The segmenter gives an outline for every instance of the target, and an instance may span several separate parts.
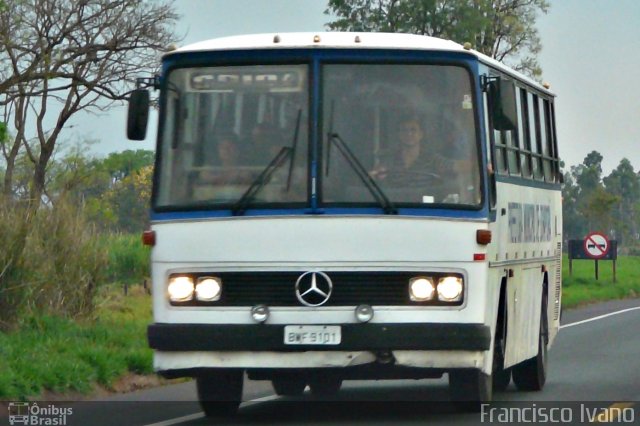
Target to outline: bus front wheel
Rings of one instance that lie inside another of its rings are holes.
[[[242,370],[211,370],[196,377],[196,383],[198,398],[202,409],[207,417],[226,417],[234,415],[237,411],[242,399],[243,383],[244,375]]]
[[[541,391],[546,381],[547,369],[547,338],[546,311],[544,308],[546,301],[546,296],[543,300],[543,306],[540,325],[538,344],[538,352],[536,356],[521,363],[513,367],[512,375],[514,383],[519,390],[526,391]]]

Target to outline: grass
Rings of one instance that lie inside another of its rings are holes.
[[[21,321],[17,330],[10,333],[0,333],[0,399],[23,399],[40,395],[44,390],[60,393],[75,392],[85,394],[91,392],[97,384],[107,389],[111,389],[113,382],[127,373],[152,374],[152,352],[147,346],[146,327],[151,321],[151,298],[140,289],[124,297],[119,288],[103,289],[95,316],[92,320],[75,321],[53,316],[32,316]]]
[[[616,268],[616,283],[613,282],[612,261],[599,261],[599,278],[596,282],[594,260],[573,260],[573,275],[569,276],[569,263],[566,255],[563,259],[563,286],[562,303],[564,308],[570,308],[592,302],[640,296],[640,257],[634,256],[618,257]]]

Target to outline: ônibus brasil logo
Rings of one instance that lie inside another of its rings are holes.
[[[37,403],[25,402],[11,402],[8,406],[9,421],[10,425],[47,426],[62,426],[67,425],[67,418],[73,414],[73,409],[68,407],[57,407],[53,404],[49,404],[45,406],[41,406]]]

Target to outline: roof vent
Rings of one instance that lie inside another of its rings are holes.
[[[360,36],[356,35],[355,38],[355,43],[360,43],[361,41]]]
[[[472,46],[470,42],[466,42],[463,44],[463,48],[466,50],[471,50]]]
[[[549,90],[551,86],[550,83],[546,82],[545,82],[542,84],[545,89]]]
[[[313,39],[314,44],[315,43],[319,43],[321,40],[319,35],[315,35]]]
[[[275,35],[273,39],[273,43],[279,43],[281,40],[279,35]]]

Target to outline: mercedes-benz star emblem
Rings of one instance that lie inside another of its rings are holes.
[[[297,280],[295,286],[295,291],[298,301],[304,305],[311,307],[316,307],[325,304],[330,298],[333,288],[332,282],[328,275],[319,271],[310,271],[301,275]]]

